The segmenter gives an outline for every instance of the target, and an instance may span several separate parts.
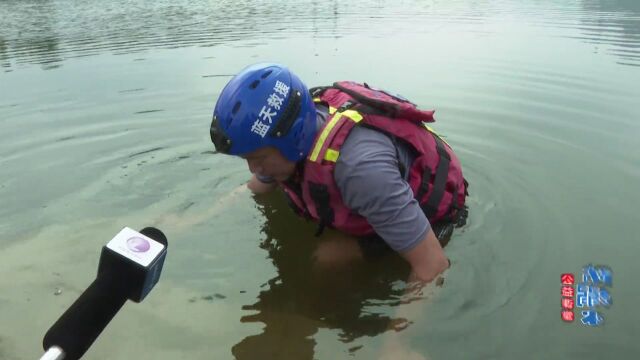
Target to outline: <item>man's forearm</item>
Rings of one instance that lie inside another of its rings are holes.
[[[408,281],[420,281],[424,283],[430,282],[436,278],[436,276],[446,270],[449,266],[449,262],[433,230],[430,227],[424,239],[418,243],[415,247],[401,255],[408,261],[411,266],[412,272],[412,276]]]

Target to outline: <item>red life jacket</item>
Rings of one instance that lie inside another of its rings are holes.
[[[374,230],[365,218],[351,211],[344,203],[334,178],[334,171],[341,147],[354,126],[365,126],[385,133],[395,140],[405,141],[416,156],[409,170],[408,183],[423,211],[432,224],[447,220],[453,220],[465,203],[467,183],[463,177],[460,163],[448,144],[425,124],[434,122],[433,111],[423,111],[407,100],[358,83],[345,81],[335,83],[331,86],[311,89],[314,101],[328,106],[330,115],[323,127],[319,130],[310,152],[295,179],[281,183],[294,209],[299,214],[319,222],[318,236],[326,225],[355,236],[372,235]]]

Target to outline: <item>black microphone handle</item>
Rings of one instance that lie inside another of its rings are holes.
[[[127,300],[127,294],[121,280],[107,274],[101,274],[81,295],[46,333],[43,340],[43,346],[45,351],[54,346],[60,347],[65,353],[64,360],[75,360],[80,359]]]

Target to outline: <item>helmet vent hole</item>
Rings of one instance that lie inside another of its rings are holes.
[[[249,85],[250,89],[254,89],[259,85],[260,81],[261,80],[256,80],[254,81]]]
[[[268,77],[272,72],[272,70],[270,70],[266,71],[266,72],[262,74],[261,79],[264,79]]]
[[[234,114],[235,115],[240,108],[241,106],[241,102],[236,102],[232,110],[232,114]]]

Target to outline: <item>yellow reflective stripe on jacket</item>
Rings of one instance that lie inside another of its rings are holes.
[[[362,115],[356,111],[352,110],[347,110],[343,112],[335,112],[335,113],[324,128],[318,139],[315,144],[312,152],[309,158],[311,162],[312,161],[317,161],[321,150],[328,136],[343,115],[357,123],[363,119]],[[332,161],[333,157],[337,160],[338,152],[334,150],[331,151],[335,151],[336,154],[329,154],[329,150],[325,155],[324,159]]]
[[[423,121],[423,126],[430,132],[436,136],[444,142],[450,147],[450,146],[447,141],[440,136],[437,132],[425,123]]]
[[[333,162],[337,162],[339,155],[339,151],[329,148],[326,153],[324,159],[325,160]]]
[[[314,162],[317,161],[318,156],[326,139],[341,117],[341,113],[337,112],[329,121],[323,129],[318,140],[316,142],[313,150],[311,154],[309,159]]]
[[[352,110],[347,110],[342,113],[342,114],[357,123],[361,121],[363,118],[361,114],[356,111]]]
[[[336,108],[329,106],[329,114],[334,114],[337,110]],[[313,98],[313,102],[315,103],[319,103],[322,102],[320,98]]]

